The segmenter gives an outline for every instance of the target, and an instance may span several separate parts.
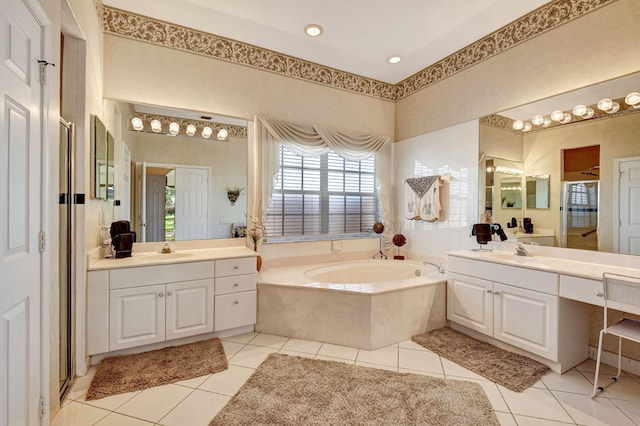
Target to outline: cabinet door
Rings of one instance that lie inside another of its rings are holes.
[[[201,280],[175,283],[166,285],[166,339],[169,340],[213,331],[214,287],[214,279]]]
[[[110,316],[109,347],[110,351],[148,344],[165,341],[165,285],[155,285],[110,291]]]
[[[495,283],[494,288],[494,337],[500,340],[553,361],[558,361],[558,348],[557,335],[558,325],[558,300],[557,296],[546,294]]]
[[[452,321],[492,337],[493,333],[493,318],[492,305],[493,301],[492,292],[492,282],[464,275],[449,273],[447,299],[447,318]]]
[[[256,310],[257,306],[256,299],[256,291],[248,291],[246,292],[221,295],[215,297],[215,327],[216,331],[229,329],[248,325],[255,324],[256,320]]]

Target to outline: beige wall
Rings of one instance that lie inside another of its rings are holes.
[[[619,0],[504,52],[440,82],[432,85],[396,103],[396,140],[401,140],[487,115],[599,82],[640,71],[640,56],[638,52],[638,41],[640,37],[640,0]]]
[[[599,250],[612,252],[613,248],[613,170],[615,158],[640,156],[640,144],[637,139],[640,132],[640,113],[634,113],[628,115],[548,129],[524,135],[524,153],[525,175],[550,174],[550,209],[525,209],[525,216],[530,217],[535,226],[555,229],[558,238],[560,225],[562,150],[593,145],[600,145],[600,198],[598,244]]]
[[[295,122],[329,125],[333,127],[389,136],[394,134],[394,103],[356,94],[239,65],[106,34],[105,39],[104,94],[108,98],[215,113],[248,119],[259,114]]]

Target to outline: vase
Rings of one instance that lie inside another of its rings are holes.
[[[262,257],[258,254],[257,253],[256,260],[256,270],[259,272],[261,270],[262,264]],[[257,246],[258,245],[254,244],[254,251],[257,252]]]

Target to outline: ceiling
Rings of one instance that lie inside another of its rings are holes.
[[[386,0],[140,0],[103,0],[106,5],[240,41],[362,76],[393,84],[406,78],[543,5],[548,0],[484,0],[480,1],[458,0],[406,0],[392,3]],[[310,23],[320,24],[324,29],[324,34],[315,38],[307,37],[302,30]],[[388,64],[385,59],[393,55],[401,55],[402,61],[397,64]]]

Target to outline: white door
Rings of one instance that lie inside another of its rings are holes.
[[[166,339],[169,340],[213,331],[214,287],[214,279],[201,280],[175,283],[166,285]]]
[[[145,220],[146,226],[146,242],[150,242],[165,241],[165,211],[166,191],[167,177],[164,175],[146,175],[146,188],[145,192],[146,196],[145,204],[146,216]]]
[[[41,90],[39,66],[37,61],[41,59],[43,31],[40,21],[32,12],[34,6],[40,10],[38,4],[28,6],[20,0],[3,0],[0,9],[0,51],[2,63],[0,67],[0,284],[0,425],[39,425],[38,403],[41,390],[41,256],[39,242],[43,204],[41,200],[42,170]]]
[[[447,319],[492,337],[493,333],[493,311],[492,282],[468,276],[450,273],[448,281],[447,305]]]
[[[165,285],[155,285],[115,290],[110,290],[110,307],[109,318],[110,326],[109,330],[110,336],[109,349],[110,351],[165,341]]]
[[[626,254],[640,255],[640,159],[635,158],[628,161],[621,161],[619,164],[619,198],[618,202],[619,210],[619,229],[618,252]]]
[[[184,168],[180,167],[175,169],[175,240],[183,240],[204,239],[209,237],[208,226],[208,169],[196,168]]]
[[[505,285],[494,283],[493,291],[494,303],[494,334],[495,338],[551,360],[557,361],[557,346],[558,317],[557,312],[558,300],[557,296],[527,290]]]

